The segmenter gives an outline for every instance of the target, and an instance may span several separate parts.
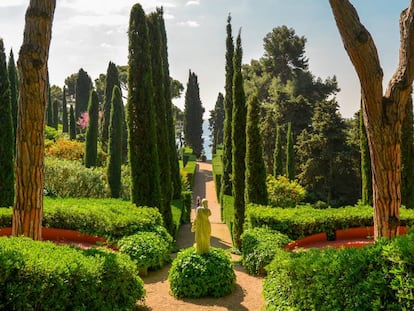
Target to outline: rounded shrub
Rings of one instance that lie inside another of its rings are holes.
[[[178,298],[222,297],[231,293],[235,288],[235,284],[236,278],[230,256],[223,249],[211,248],[209,252],[205,254],[197,254],[195,248],[191,247],[186,249],[178,254],[171,267],[168,278],[170,283],[170,288],[173,295]]]
[[[154,232],[139,232],[133,235],[124,238],[118,241],[119,251],[128,255],[136,264],[139,270],[144,273],[148,269],[158,269],[171,260],[170,254],[172,245],[172,238],[163,226],[156,226]]]
[[[306,190],[300,185],[295,181],[291,181],[287,178],[283,176],[279,176],[276,178],[271,175],[268,175],[266,181],[267,189],[268,193],[269,205],[275,207],[280,207],[285,208],[290,207],[294,207],[303,201],[306,195]]]

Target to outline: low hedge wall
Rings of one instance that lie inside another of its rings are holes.
[[[222,220],[226,223],[233,238],[233,234],[234,216],[234,200],[233,196],[223,195],[222,198],[221,206],[221,210]]]
[[[136,207],[133,203],[115,199],[58,199],[44,198],[43,226],[53,228],[76,230],[86,234],[96,235],[104,238],[111,242],[115,242],[123,237],[128,236],[140,231],[151,231],[155,226],[163,224],[162,216],[156,208],[142,207]],[[12,209],[0,208],[0,227],[10,227],[12,224]]]
[[[373,245],[362,248],[340,248],[312,249],[303,252],[293,253],[280,250],[276,251],[274,260],[266,268],[268,274],[263,285],[265,301],[265,310],[358,310],[412,310],[414,305],[414,267],[413,263],[414,245],[414,234],[396,237],[390,242],[380,241]]]
[[[145,294],[143,281],[138,277],[135,264],[125,255],[109,251],[95,249],[81,250],[67,246],[57,246],[50,242],[39,242],[24,238],[11,238],[1,237],[0,242],[0,309],[7,310],[133,310],[137,300],[143,299]]]
[[[221,146],[218,146],[216,152],[217,153],[213,155],[212,162],[213,180],[214,180],[217,198],[218,201],[220,201],[221,183],[221,179],[223,172],[223,168],[222,157],[223,151]]]
[[[335,240],[335,230],[356,227],[373,226],[373,211],[372,207],[366,206],[349,206],[341,208],[316,209],[309,205],[305,205],[294,208],[276,208],[265,206],[250,204],[246,210],[246,220],[245,225],[246,229],[258,227],[267,227],[285,234],[294,240],[313,234],[323,232],[327,233],[328,239]],[[400,212],[401,226],[412,226],[414,223],[414,210],[409,210],[401,207]]]

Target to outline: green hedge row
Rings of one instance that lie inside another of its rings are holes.
[[[215,185],[217,200],[220,201],[221,181],[221,179],[223,172],[222,156],[223,152],[222,147],[221,145],[217,147],[216,154],[213,155],[212,162],[213,178]]]
[[[39,242],[24,238],[11,238],[1,237],[0,242],[0,310],[7,310],[133,310],[137,300],[143,299],[145,294],[142,280],[138,277],[135,264],[125,255],[113,252],[95,249],[81,250],[67,246],[57,246],[49,242]]]
[[[316,209],[309,205],[305,205],[287,209],[256,205],[251,204],[247,206],[246,213],[246,228],[267,227],[285,234],[294,240],[313,234],[323,232],[327,233],[328,239],[335,240],[335,230],[356,227],[373,226],[373,211],[372,207],[366,206],[349,206],[341,208]],[[414,225],[414,210],[409,210],[401,207],[400,212],[401,226],[410,226]]]
[[[266,269],[268,274],[265,280],[263,289],[266,305],[265,310],[319,310],[323,311],[334,310],[413,310],[414,304],[414,267],[413,263],[414,245],[414,234],[397,237],[390,242],[380,241],[373,245],[362,248],[342,248],[312,249],[304,252],[294,253],[278,250],[274,259]]]
[[[193,190],[194,181],[196,170],[197,164],[196,160],[196,156],[192,153],[192,149],[188,148],[183,148],[182,151],[182,155],[183,159],[184,160],[180,161],[180,166],[181,174],[184,178],[189,188],[189,190]]]
[[[222,196],[221,207],[221,213],[223,222],[227,224],[228,228],[232,236],[233,233],[234,217],[235,212],[234,211],[234,200],[233,196],[224,195]]]
[[[155,226],[163,224],[162,216],[157,209],[146,207],[136,207],[133,203],[115,199],[83,199],[79,198],[73,199],[58,199],[45,198],[44,203],[43,226],[53,228],[76,230],[86,234],[90,234],[100,236],[114,242],[126,236],[132,235],[140,231],[151,231]],[[12,209],[0,208],[0,227],[10,227],[12,223]]]

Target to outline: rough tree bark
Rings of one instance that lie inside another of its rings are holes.
[[[409,7],[400,14],[400,43],[399,64],[384,93],[382,88],[383,74],[376,48],[371,35],[361,23],[355,9],[348,0],[329,0],[345,48],[354,66],[360,81],[362,92],[362,109],[364,124],[366,128],[371,158],[374,214],[374,232],[375,238],[384,237],[389,239],[396,235],[400,219],[401,191],[401,130],[408,101],[411,95],[414,72],[414,0],[410,1]]]
[[[23,43],[19,53],[18,67],[20,83],[20,93],[19,97],[15,168],[16,190],[13,214],[13,225],[12,232],[14,236],[23,235],[41,241],[41,228],[43,201],[44,141],[45,111],[47,104],[47,94],[46,90],[47,76],[47,66],[53,18],[56,0],[31,0],[26,13]]]

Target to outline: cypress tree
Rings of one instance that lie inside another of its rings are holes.
[[[107,174],[108,182],[111,193],[111,197],[115,198],[119,198],[121,190],[121,176],[122,154],[122,147],[124,138],[122,134],[124,121],[123,120],[123,116],[122,109],[123,105],[121,92],[119,87],[116,84],[113,88],[111,103],[108,142],[108,154],[109,156],[108,161]]]
[[[237,248],[241,248],[241,235],[243,232],[243,227],[245,216],[245,199],[244,195],[245,189],[245,167],[246,145],[246,110],[245,95],[243,85],[243,79],[241,70],[242,60],[241,36],[239,32],[236,42],[234,57],[233,99],[232,124],[232,162],[233,184],[234,210],[235,212],[233,232],[233,237]]]
[[[14,58],[13,52],[14,51],[10,50],[10,53],[8,65],[8,74],[10,85],[11,103],[12,117],[14,128],[14,133],[16,133],[17,123],[18,100],[18,77],[17,70]]]
[[[129,136],[129,160],[131,172],[131,192],[132,202],[138,206],[145,206],[160,207],[160,188],[157,144],[155,114],[153,100],[152,74],[151,69],[150,43],[148,36],[148,31],[145,14],[140,4],[136,3],[131,9],[129,25],[129,41],[128,96],[127,113]]]
[[[202,106],[199,93],[199,88],[198,79],[197,75],[189,70],[189,77],[186,92],[185,98],[184,121],[184,135],[185,141],[188,146],[192,148],[194,154],[198,157],[200,157],[203,147],[202,128],[204,108]]]
[[[226,57],[225,55],[226,62],[225,69],[226,73],[225,82],[225,93],[224,106],[225,114],[223,136],[223,173],[221,181],[221,195],[232,195],[232,189],[231,177],[232,173],[232,112],[233,98],[232,100],[233,92],[233,79],[234,69],[233,65],[234,47],[232,34],[231,17],[229,14],[227,21],[227,25],[226,29],[227,33],[226,42]]]
[[[14,129],[12,117],[10,84],[7,69],[6,58],[3,41],[0,37],[0,116],[0,207],[11,207],[14,203],[14,150],[15,146]]]
[[[295,178],[294,156],[294,146],[292,129],[291,122],[289,122],[288,125],[287,136],[286,157],[286,177],[290,180],[294,180]]]
[[[76,138],[76,123],[75,119],[74,110],[72,105],[70,105],[69,118],[69,128],[70,140],[75,140]]]
[[[214,109],[210,111],[209,128],[211,132],[212,149],[212,153],[215,154],[217,146],[218,145],[223,143],[223,138],[224,116],[224,98],[223,94],[219,92]]]
[[[181,177],[179,165],[177,149],[175,139],[175,127],[173,117],[173,108],[171,90],[171,82],[169,70],[168,53],[167,41],[167,37],[163,15],[163,10],[159,8],[160,24],[160,28],[162,43],[162,47],[161,54],[163,62],[163,68],[164,72],[163,76],[164,80],[164,96],[166,103],[166,111],[167,127],[169,138],[168,137],[169,151],[169,155],[171,174],[171,179],[173,190],[173,198],[177,199],[181,198]]]
[[[359,118],[360,142],[361,164],[361,176],[362,194],[361,203],[367,205],[372,205],[372,181],[371,162],[369,150],[368,141],[366,130],[364,124],[362,111],[361,109]],[[362,99],[361,101],[361,108],[362,106]]]
[[[90,95],[88,106],[88,110],[89,120],[86,132],[85,151],[85,159],[84,161],[87,168],[96,166],[97,158],[97,153],[98,131],[99,107],[99,101],[98,96],[95,90],[91,90]]]
[[[111,103],[113,92],[114,85],[120,87],[119,76],[118,71],[116,66],[113,62],[109,62],[106,75],[106,79],[104,95],[103,111],[101,123],[100,135],[102,147],[103,151],[107,151],[108,133],[109,124],[111,108]]]
[[[54,127],[54,121],[53,116],[54,118],[53,107],[51,92],[51,89],[49,81],[49,74],[47,74],[47,98],[48,100],[47,105],[46,118],[46,122],[47,126],[52,127]]]
[[[128,129],[126,119],[126,114],[124,105],[123,104],[121,108],[122,112],[122,122],[123,120],[122,129],[122,163],[125,164],[128,162]]]
[[[413,101],[411,95],[406,106],[405,119],[402,123],[401,163],[401,204],[406,206],[407,208],[414,209],[414,144],[413,140],[414,136],[413,119]]]
[[[87,73],[81,68],[78,73],[76,81],[75,105],[75,120],[78,120],[82,113],[87,111],[89,99],[90,91],[92,87],[92,83],[91,79]]]
[[[268,196],[266,184],[266,170],[263,158],[263,153],[262,140],[259,127],[260,119],[260,105],[258,100],[257,93],[253,93],[249,98],[247,106],[246,140],[246,170],[245,183],[246,181],[245,195],[246,203],[253,203],[267,205],[268,203]]]
[[[162,48],[162,43],[160,27],[160,12],[158,11],[150,14],[147,19],[151,49],[152,77],[154,94],[154,105],[157,112],[156,116],[157,132],[158,157],[160,177],[161,203],[161,213],[163,216],[165,227],[170,231],[168,232],[173,233],[173,224],[171,206],[172,189],[171,188],[171,175],[169,155],[170,151],[168,141],[169,135],[168,135],[166,111],[166,102],[164,88],[164,72],[161,52]]]
[[[64,87],[63,90],[62,109],[62,131],[63,133],[67,133],[69,132],[68,115],[67,107],[66,94],[66,87]]]
[[[56,130],[58,129],[59,119],[59,101],[55,100],[53,103],[53,126]]]
[[[283,174],[283,164],[282,149],[280,133],[280,128],[278,125],[276,128],[276,136],[274,154],[274,168],[273,173],[274,177],[282,176]]]

